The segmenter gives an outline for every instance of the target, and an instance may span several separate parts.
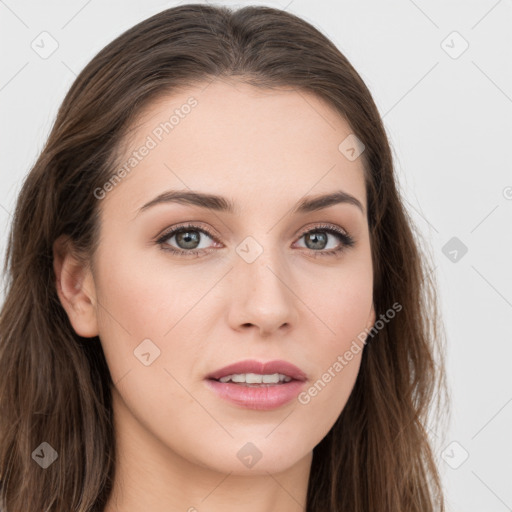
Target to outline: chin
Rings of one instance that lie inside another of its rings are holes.
[[[268,473],[279,473],[287,470],[308,454],[301,454],[294,450],[292,445],[287,444],[284,450],[279,451],[278,446],[272,446],[272,443],[267,443],[266,448],[260,446],[264,443],[245,441],[242,443],[232,441],[229,446],[217,444],[216,450],[207,450],[209,456],[206,460],[202,457],[196,457],[194,463],[207,469],[226,474],[230,473],[236,475],[268,475]]]

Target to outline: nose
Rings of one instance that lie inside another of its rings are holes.
[[[289,269],[277,252],[266,248],[253,263],[249,263],[242,258],[237,257],[234,269],[230,272],[231,282],[231,298],[228,319],[232,328],[239,331],[251,329],[256,329],[260,337],[266,337],[281,331],[287,331],[296,325],[299,314],[297,307],[299,300],[293,289],[294,285]]]

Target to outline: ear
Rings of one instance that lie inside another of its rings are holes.
[[[69,237],[62,235],[53,243],[53,266],[56,278],[56,288],[60,301],[68,316],[71,324],[77,334],[83,337],[94,337],[98,335],[98,331],[95,288],[93,277],[87,265],[77,256]]]

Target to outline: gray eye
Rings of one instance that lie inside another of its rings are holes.
[[[196,249],[199,243],[200,239],[199,231],[195,230],[186,229],[178,232],[175,235],[178,246],[183,249]]]
[[[312,231],[304,235],[306,246],[310,249],[317,249],[324,250],[327,243],[328,237],[327,233],[320,231]]]

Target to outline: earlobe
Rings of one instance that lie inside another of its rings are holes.
[[[97,322],[95,288],[91,273],[81,260],[75,256],[72,244],[68,237],[63,235],[56,240],[53,245],[53,264],[56,290],[61,303],[67,314],[73,328],[78,335],[84,337],[94,337],[98,335],[98,327]]]

